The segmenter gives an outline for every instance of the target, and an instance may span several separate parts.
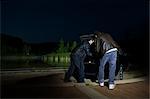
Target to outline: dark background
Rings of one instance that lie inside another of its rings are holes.
[[[112,36],[118,40],[136,39],[140,39],[146,35],[145,33],[148,32],[148,0],[121,0],[123,1],[117,0],[114,1],[110,0],[56,0],[50,1],[52,0],[2,0],[1,4],[2,8],[2,30],[1,32],[22,38],[25,41],[34,43],[49,42],[57,42],[62,37],[67,41],[79,39],[79,34],[93,32],[97,30],[110,33]]]
[[[22,48],[24,44],[31,45],[33,53],[43,55],[41,54],[46,54],[51,52],[55,50],[60,39],[63,38],[66,42],[75,40],[79,42],[79,35],[83,33],[92,33],[95,31],[105,32],[110,33],[113,37],[120,45],[124,51],[128,53],[128,60],[133,63],[139,65],[138,67],[148,69],[148,55],[149,51],[148,44],[149,34],[148,17],[148,0],[114,0],[116,1],[108,0],[2,0],[1,3],[1,20],[1,33],[2,47],[9,51],[6,51],[5,54],[10,51],[8,46],[10,46],[17,49],[19,54],[19,49]]]

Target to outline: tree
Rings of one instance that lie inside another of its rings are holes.
[[[67,42],[66,49],[67,52],[70,52],[70,46],[69,42]]]
[[[73,40],[72,45],[70,48],[71,52],[77,45],[77,42],[75,40],[74,42]]]
[[[61,38],[58,45],[58,49],[55,51],[58,53],[62,53],[66,52],[66,50],[63,38]]]
[[[29,45],[25,44],[23,49],[24,55],[30,56],[28,55],[30,55],[31,47]]]
[[[70,44],[71,43],[67,42],[66,47],[63,39],[62,37],[59,42],[58,47],[56,51],[57,53],[61,53],[70,52],[77,46],[77,42],[75,41],[72,42],[70,46]]]

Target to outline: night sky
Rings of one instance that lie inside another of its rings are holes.
[[[128,36],[132,38],[139,38],[143,35],[142,31],[145,30],[146,25],[148,21],[148,1],[142,0],[2,0],[1,4],[2,8],[2,33],[4,33],[22,38],[24,41],[29,42],[37,43],[42,42],[57,42],[62,37],[67,41],[79,39],[79,34],[82,33],[94,32],[96,30],[109,33],[117,39],[124,39]]]

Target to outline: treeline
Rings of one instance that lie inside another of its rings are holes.
[[[4,34],[1,34],[0,37],[1,47],[0,51],[1,49],[1,55],[3,56],[20,55],[43,55],[51,53],[63,53],[70,52],[77,44],[77,42],[76,41],[64,42],[63,38],[58,42],[54,42],[38,43],[28,43],[24,41],[20,38]]]
[[[57,49],[55,52],[56,53],[63,53],[70,52],[77,46],[77,42],[76,41],[68,42],[64,42],[63,38],[61,38],[58,44]]]
[[[4,34],[1,34],[0,37],[1,47],[0,51],[1,49],[1,55],[7,55],[18,54],[18,55],[23,53],[23,50],[20,50],[24,48],[23,47],[24,43],[22,39],[8,35]]]

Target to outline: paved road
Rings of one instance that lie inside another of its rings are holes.
[[[62,73],[57,73],[59,74],[54,74],[39,76],[31,78],[26,78],[21,80],[17,80],[17,78],[15,78],[15,83],[9,83],[8,80],[4,83],[4,81],[1,88],[2,90],[2,98],[82,98],[80,99],[84,98],[89,99],[89,97],[83,93],[71,83],[66,83],[68,84],[63,83],[63,79],[62,78],[64,74]]]
[[[149,85],[147,81],[143,81],[135,83],[127,84],[123,84],[115,86],[117,87],[112,91],[108,90],[108,89],[106,86],[102,88],[96,85],[94,86],[89,86],[91,85],[86,86],[86,84],[74,83],[75,82],[68,83],[64,83],[63,80],[64,74],[64,70],[62,69],[51,69],[45,71],[37,70],[33,72],[8,72],[2,73],[1,78],[2,76],[2,82],[1,91],[2,89],[1,96],[3,98],[71,98],[90,99],[103,99],[122,98],[126,98],[130,99],[130,97],[138,99],[148,99],[149,97],[149,93],[148,89]]]

